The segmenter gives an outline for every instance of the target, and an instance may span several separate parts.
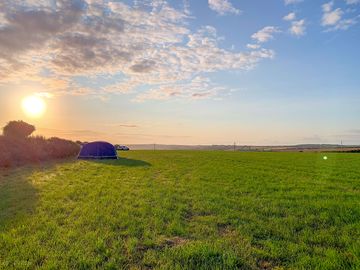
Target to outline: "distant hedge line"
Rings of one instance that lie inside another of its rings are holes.
[[[342,152],[351,153],[360,153],[360,149],[356,149],[352,150],[344,151]]]
[[[7,167],[16,166],[28,163],[64,158],[75,156],[79,153],[80,147],[77,143],[67,140],[54,137],[49,139],[39,136],[23,138],[16,138],[5,136],[0,136],[0,167]]]

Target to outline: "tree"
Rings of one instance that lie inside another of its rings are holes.
[[[10,121],[3,129],[3,135],[8,137],[19,138],[25,138],[29,136],[35,131],[35,127],[25,122],[20,120],[21,121]]]

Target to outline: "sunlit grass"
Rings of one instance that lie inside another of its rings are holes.
[[[54,163],[41,167],[28,167],[1,171],[0,186],[0,269],[32,269],[36,268],[53,269],[136,269],[153,268],[176,269],[282,269],[360,269],[360,235],[360,154],[326,154],[327,160],[323,159],[324,154],[308,153],[253,153],[166,151],[131,151],[126,153],[120,152],[122,158],[116,161],[71,161],[59,164]]]

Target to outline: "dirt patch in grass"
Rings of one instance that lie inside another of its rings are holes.
[[[263,260],[259,260],[258,264],[259,268],[264,270],[268,270],[273,268],[273,264],[269,261]]]
[[[165,240],[163,244],[164,247],[175,247],[183,245],[189,242],[190,241],[189,239],[176,236],[176,237],[165,239]]]
[[[284,270],[284,268],[280,266],[277,266],[275,262],[267,260],[258,260],[257,264],[259,269],[264,270]]]
[[[162,239],[159,244],[149,245],[141,245],[141,244],[137,246],[137,250],[141,252],[145,252],[149,250],[163,250],[167,248],[169,248],[181,246],[186,244],[191,241],[190,240],[186,238],[178,237],[180,236],[174,236],[176,237],[166,238]]]
[[[221,236],[227,236],[235,233],[234,232],[233,228],[231,228],[231,224],[229,223],[218,223],[217,226],[218,234]]]

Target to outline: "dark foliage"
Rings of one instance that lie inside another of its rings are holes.
[[[24,138],[5,136],[0,136],[0,167],[7,167],[42,161],[64,158],[75,156],[79,153],[80,146],[74,142],[67,140],[56,138],[45,139],[45,138],[40,136]]]
[[[360,149],[356,149],[352,150],[344,151],[342,152],[351,153],[360,153]]]
[[[3,132],[4,136],[12,138],[25,138],[29,136],[35,131],[35,127],[23,121],[11,121],[3,128]]]

